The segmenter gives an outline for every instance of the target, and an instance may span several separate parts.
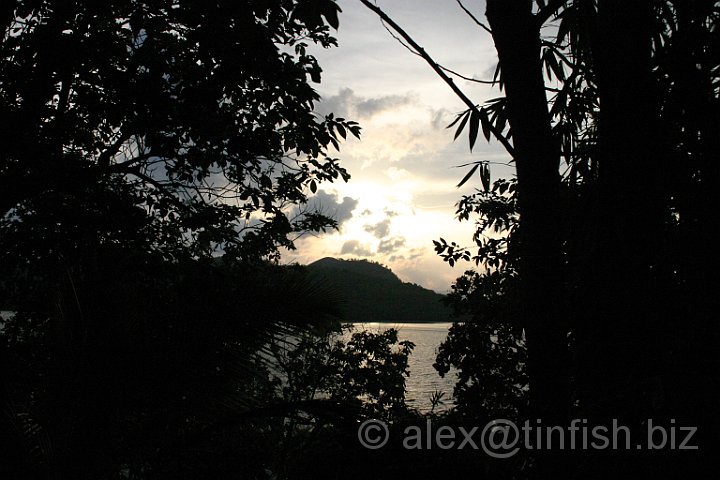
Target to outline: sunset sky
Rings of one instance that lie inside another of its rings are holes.
[[[496,142],[488,143],[481,137],[470,154],[466,134],[453,143],[453,131],[445,128],[465,106],[422,59],[410,53],[387,32],[377,16],[356,0],[341,0],[340,27],[336,34],[340,47],[314,52],[324,70],[322,82],[317,88],[323,100],[316,108],[319,113],[331,112],[359,122],[362,129],[362,141],[348,140],[337,155],[352,177],[348,183],[324,184],[313,201],[313,205],[334,216],[342,224],[339,232],[304,238],[297,242],[298,251],[283,256],[285,262],[309,263],[325,256],[368,259],[388,265],[402,280],[417,283],[440,292],[446,292],[452,282],[470,263],[451,268],[434,254],[432,240],[440,237],[470,246],[474,228],[472,222],[459,223],[454,217],[455,201],[478,186],[479,178],[459,189],[455,187],[468,169],[455,166],[478,160],[506,162],[510,159]],[[441,64],[469,77],[490,79],[497,61],[492,39],[463,12],[455,0],[378,0],[378,4]],[[500,95],[498,90],[456,78],[456,82],[477,104]],[[497,165],[492,168],[493,177],[510,177],[514,169]],[[484,2],[465,3],[484,22]]]

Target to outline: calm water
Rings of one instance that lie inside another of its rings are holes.
[[[407,323],[374,323],[355,323],[356,330],[365,330],[376,332],[392,328],[398,329],[400,340],[408,340],[414,343],[415,347],[409,359],[410,376],[406,380],[407,393],[406,398],[408,404],[424,412],[429,411],[431,406],[430,397],[435,391],[445,392],[443,399],[444,405],[435,410],[444,410],[452,406],[452,394],[455,381],[455,373],[452,369],[443,379],[432,366],[435,361],[437,349],[446,336],[451,323],[446,322],[413,324]]]
[[[410,376],[406,380],[407,391],[406,398],[407,404],[425,413],[431,409],[430,396],[437,391],[446,393],[442,399],[444,404],[437,407],[436,411],[446,410],[452,406],[452,394],[455,381],[455,373],[452,369],[444,378],[440,377],[432,366],[435,361],[438,346],[445,339],[451,323],[447,322],[431,323],[385,323],[369,322],[369,323],[355,323],[356,330],[367,330],[373,332],[383,331],[389,328],[396,328],[399,333],[400,340],[408,340],[414,343],[415,347],[409,359]],[[13,312],[0,311],[6,317]],[[3,325],[0,321],[0,330]]]

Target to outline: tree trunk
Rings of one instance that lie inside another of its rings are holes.
[[[506,92],[509,123],[512,129],[518,185],[518,204],[521,217],[521,225],[519,233],[521,294],[521,321],[526,331],[528,351],[528,369],[530,381],[531,414],[546,424],[561,425],[565,423],[569,408],[567,346],[564,304],[559,205],[560,176],[559,171],[559,150],[553,139],[541,63],[539,30],[532,12],[532,2],[528,0],[488,0],[486,14],[492,30]],[[538,479],[547,473],[541,463]]]

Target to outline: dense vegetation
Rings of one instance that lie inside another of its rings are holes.
[[[400,341],[396,330],[373,333],[348,331],[336,290],[313,278],[304,267],[277,267],[280,248],[292,248],[298,235],[335,228],[335,220],[307,208],[307,199],[324,182],[350,178],[332,155],[344,138],[359,135],[359,126],[353,121],[314,113],[321,68],[309,52],[310,44],[328,48],[336,44],[330,28],[337,28],[339,7],[331,0],[280,0],[219,3],[133,0],[64,2],[19,0],[4,3],[0,12],[4,35],[0,47],[0,318],[0,477],[11,479],[339,478],[395,475],[404,468],[392,449],[375,458],[357,442],[357,425],[367,417],[396,423],[419,421],[422,416],[405,405],[405,380],[412,343]],[[437,294],[401,283],[389,272],[398,289],[437,299]]]
[[[720,105],[720,6],[712,0],[655,1],[589,0],[487,0],[486,21],[458,2],[475,23],[493,38],[499,60],[493,79],[472,79],[499,87],[501,97],[477,104],[450,78],[456,73],[437,62],[373,2],[361,0],[425,60],[469,108],[451,124],[457,135],[467,131],[471,149],[481,134],[505,147],[516,167],[516,179],[491,181],[489,162],[479,159],[460,183],[479,177],[477,193],[461,198],[457,210],[458,219],[478,222],[472,244],[436,241],[436,251],[452,265],[465,259],[481,267],[478,272],[469,271],[456,282],[451,297],[456,309],[473,315],[473,320],[455,325],[437,360],[441,372],[454,365],[463,371],[458,390],[463,409],[471,415],[496,411],[543,420],[545,424],[567,426],[572,419],[586,419],[590,425],[607,425],[616,418],[641,431],[650,419],[667,427],[677,421],[698,427],[699,452],[666,452],[654,456],[639,452],[529,452],[535,459],[534,467],[521,473],[539,478],[674,478],[682,476],[700,477],[713,464],[720,423],[712,392],[717,389],[718,349],[717,296],[707,295],[718,287],[714,265],[717,258],[718,230],[711,227],[719,207]]]
[[[318,328],[339,329],[337,308],[297,270],[274,267],[280,248],[292,248],[296,235],[335,227],[334,220],[304,207],[320,182],[350,178],[331,153],[347,135],[359,136],[359,125],[341,118],[317,116],[313,111],[321,69],[307,47],[336,45],[329,29],[337,27],[338,6],[332,1],[187,2],[159,1],[19,1],[4,3],[0,12],[3,31],[0,55],[0,306],[0,477],[7,478],[197,478],[234,475],[267,476],[285,469],[276,442],[285,435],[286,411],[268,417],[250,414],[284,399],[269,370],[276,344],[292,349],[284,340]],[[393,366],[409,354],[388,337],[384,352],[378,347],[369,375],[386,363],[397,374],[384,383],[403,385],[402,368]],[[211,259],[221,251],[223,263]]]
[[[336,227],[334,220],[304,208],[320,182],[350,178],[331,153],[347,135],[359,136],[359,126],[350,120],[313,113],[321,69],[307,48],[334,46],[339,8],[334,0],[266,0],[230,2],[16,0],[0,8],[4,32],[0,52],[0,307],[5,310],[0,321],[0,475],[4,478],[338,478],[379,478],[487,475],[496,478],[698,478],[713,460],[720,422],[716,400],[718,365],[717,229],[711,228],[720,206],[720,6],[710,0],[487,0],[487,24],[472,16],[493,38],[500,62],[492,82],[505,96],[476,105],[434,60],[372,2],[362,0],[428,62],[468,106],[452,126],[468,133],[471,148],[480,135],[500,141],[516,164],[517,178],[491,181],[488,163],[480,159],[460,183],[480,174],[478,191],[458,202],[458,219],[479,222],[471,248],[439,240],[435,250],[451,264],[471,260],[480,268],[460,276],[447,299],[461,316],[438,353],[437,370],[459,369],[455,412],[423,416],[404,405],[404,384],[411,343],[400,342],[396,332],[348,332],[340,323],[364,311],[349,292],[366,291],[386,313],[395,308],[390,295],[407,295],[401,305],[427,308],[437,295],[401,282],[385,268],[365,262],[322,261],[310,269],[274,266],[281,248],[292,248],[298,234]],[[697,425],[699,451],[523,451],[511,461],[495,462],[477,451],[408,451],[397,440],[405,427],[432,419],[438,424],[473,427],[498,416],[565,427],[574,417],[605,426],[614,418],[640,432],[651,417],[656,425]],[[360,448],[357,424],[370,417],[388,421],[396,439],[380,452]],[[333,286],[317,279],[328,272],[344,279]],[[418,321],[418,312],[392,311]],[[354,284],[347,270],[366,280]]]

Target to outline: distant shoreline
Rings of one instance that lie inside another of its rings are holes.
[[[373,320],[369,321],[364,321],[366,322],[358,321],[352,321],[349,323],[380,323],[399,324],[397,323],[404,324],[426,324],[443,323],[452,324],[453,321],[444,320],[430,321],[408,321],[402,320],[404,321],[392,320]]]

